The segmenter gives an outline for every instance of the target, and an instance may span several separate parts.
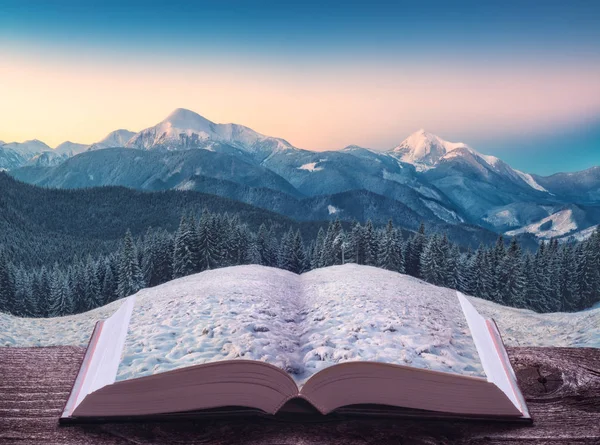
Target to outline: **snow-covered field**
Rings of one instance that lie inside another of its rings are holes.
[[[300,384],[317,370],[341,361],[354,360],[375,360],[473,375],[482,375],[476,352],[463,316],[454,291],[434,286],[411,277],[375,268],[348,264],[315,270],[300,276],[281,270],[257,266],[240,266],[210,271],[176,280],[138,293],[119,375],[120,379],[149,374],[189,364],[237,358],[264,360],[288,370]],[[470,298],[482,315],[496,319],[507,345],[566,346],[583,346],[600,347],[600,308],[572,314],[541,314],[505,307],[475,298]],[[87,313],[51,319],[22,319],[0,313],[0,346],[86,345],[95,322],[112,314],[122,303],[118,301]]]
[[[557,212],[537,222],[521,228],[507,232],[506,235],[513,236],[525,233],[530,233],[535,235],[539,238],[548,239],[569,235],[578,229],[578,225],[573,216],[573,211],[570,209],[565,209]],[[543,229],[542,228],[545,224],[550,224],[549,228]]]
[[[316,167],[316,165],[320,162],[314,162],[310,163],[306,163],[296,169],[302,170],[306,170],[310,172],[320,171],[324,169],[321,167]]]

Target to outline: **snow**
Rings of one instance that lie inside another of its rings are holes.
[[[194,189],[196,185],[195,181],[191,179],[187,179],[179,184],[176,188],[176,189],[181,191],[192,190]]]
[[[435,214],[440,219],[451,224],[455,224],[463,222],[465,220],[453,211],[446,208],[437,202],[425,199],[421,199],[421,202]]]
[[[33,140],[29,140],[21,143],[15,142],[7,143],[3,145],[3,148],[8,148],[12,149],[21,154],[32,156],[39,154],[45,151],[50,151],[52,150],[48,145],[41,141],[35,139]]]
[[[94,147],[99,149],[103,148],[120,147],[124,147],[127,143],[136,133],[125,129],[120,129],[110,132],[106,137],[94,144]]]
[[[438,200],[441,200],[442,198],[438,192],[437,193],[434,189],[419,184],[419,185],[415,190],[424,196],[430,198]]]
[[[500,159],[494,156],[489,155],[485,155],[477,153],[480,157],[484,159],[490,166],[495,167],[500,163],[502,162]]]
[[[494,319],[498,325],[504,342],[510,346],[572,347],[600,347],[600,308],[571,313],[559,313],[539,314],[529,310],[511,308],[478,298],[468,298],[484,317]]]
[[[286,369],[300,384],[318,370],[343,361],[368,360],[389,362],[470,375],[483,375],[455,291],[431,285],[409,276],[371,267],[348,264],[315,270],[299,276],[286,271],[259,266],[239,266],[213,270],[172,281],[138,293],[118,379],[149,374],[191,364],[238,358],[262,360]],[[468,298],[484,316],[496,319],[507,345],[528,346],[600,347],[600,308],[574,313],[539,314],[526,310],[510,308],[476,298]],[[50,319],[26,319],[0,314],[0,346],[86,345],[96,321],[107,317],[120,307],[122,300],[86,313]]]
[[[529,174],[524,173],[518,170],[514,170],[529,186],[536,190],[543,192],[548,192],[545,188],[537,183],[533,177]]]
[[[386,169],[382,169],[382,175],[383,179],[400,183],[400,184],[404,184],[407,182],[407,178],[401,174],[399,173],[391,172]],[[401,165],[400,161],[397,165]],[[399,167],[402,168],[404,167]]]
[[[454,143],[444,140],[437,136],[427,132],[423,128],[412,134],[391,151],[403,153],[401,161],[413,164],[419,164],[432,165],[436,164],[438,160],[446,154],[460,148],[469,148],[465,143]]]
[[[539,221],[524,227],[506,232],[506,235],[513,236],[525,233],[529,233],[533,234],[537,237],[543,239],[557,238],[565,236],[573,232],[579,228],[573,217],[573,211],[570,209],[564,209],[553,214]],[[543,230],[540,228],[551,220],[552,224],[548,229]]]
[[[572,236],[578,241],[582,241],[587,239],[596,231],[597,227],[598,226],[593,226],[586,229],[580,231],[574,234],[570,234],[567,238],[569,238]]]
[[[83,152],[89,148],[89,145],[77,143],[75,143],[68,141],[66,141],[55,147],[54,152],[59,154],[63,154],[69,156],[73,156]]]
[[[337,214],[340,210],[332,205],[328,205],[328,212],[330,215],[335,214]]]
[[[306,170],[312,172],[323,170],[323,168],[321,167],[316,167],[316,165],[320,162],[311,162],[313,163],[308,163],[301,165],[303,166],[298,167],[299,170]]]
[[[494,213],[490,213],[482,219],[487,222],[496,227],[503,226],[515,226],[519,224],[519,221],[515,214],[512,210],[508,209],[504,209]]]
[[[438,165],[440,161],[455,158],[464,157],[469,154],[487,163],[493,167],[501,161],[496,157],[483,155],[461,142],[451,142],[444,140],[438,136],[427,132],[422,129],[408,136],[401,144],[394,148],[391,152],[396,154],[402,162],[413,164],[418,172],[426,171]]]
[[[397,155],[402,162],[413,164],[418,172],[426,171],[437,166],[441,160],[449,160],[455,158],[467,158],[473,156],[475,161],[486,164],[493,170],[503,175],[507,175],[516,180],[520,179],[533,189],[543,192],[549,192],[537,183],[533,177],[529,174],[513,169],[498,158],[494,156],[481,154],[467,145],[461,142],[455,143],[447,141],[433,134],[427,132],[422,129],[408,136],[401,144],[394,148],[391,152]]]
[[[178,108],[158,124],[142,131],[133,136],[127,143],[127,147],[150,149],[157,146],[173,150],[182,148],[181,134],[189,137],[197,136],[199,142],[209,140],[225,142],[241,149],[249,153],[267,152],[271,153],[295,149],[291,144],[284,140],[263,135],[245,126],[230,123],[226,124],[217,124],[192,111],[181,108]]]

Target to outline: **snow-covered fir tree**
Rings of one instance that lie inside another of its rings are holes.
[[[180,224],[175,236],[173,256],[173,278],[177,278],[186,276],[200,270],[196,263],[200,264],[200,255],[198,245],[198,240],[194,238],[195,231],[192,224],[185,216],[181,218]]]
[[[122,298],[133,294],[144,287],[143,276],[138,261],[137,253],[131,232],[127,230],[122,246],[119,258],[119,262],[117,282],[117,297]]]

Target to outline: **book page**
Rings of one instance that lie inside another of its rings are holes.
[[[293,376],[301,372],[301,360],[298,342],[300,328],[297,322],[298,314],[302,312],[301,283],[298,275],[279,269],[256,266],[217,269],[175,280],[159,287],[144,290],[137,294],[137,298],[117,375],[117,381],[141,377],[184,367],[219,361],[241,359],[263,361],[281,368]]]
[[[516,377],[513,370],[496,326],[494,322],[486,319],[478,313],[476,309],[464,295],[457,291],[456,293],[473,335],[475,343],[480,355],[483,367],[489,381],[494,383],[511,401],[525,416],[529,416],[525,402],[516,382]]]
[[[302,325],[303,364],[306,378],[324,368],[340,363],[351,361],[370,361],[388,363],[477,377],[486,377],[466,320],[455,292],[450,289],[432,286],[412,277],[393,273],[378,268],[348,265],[315,270],[302,275],[306,313]]]
[[[180,279],[154,289],[146,289],[136,295],[136,302],[116,380],[126,380],[199,364],[235,359],[258,360],[272,364],[289,373],[300,386],[322,368],[349,361],[376,361],[471,376],[484,377],[484,372],[466,321],[454,291],[429,285],[411,277],[379,269],[348,264],[312,271],[300,276],[283,270],[254,266],[219,269]]]

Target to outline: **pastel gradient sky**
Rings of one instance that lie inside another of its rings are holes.
[[[307,0],[300,2],[260,1],[170,2],[134,1],[0,0],[0,141],[20,141],[36,138],[54,146],[66,140],[91,144],[119,127],[137,131],[155,124],[177,107],[189,108],[214,121],[242,123],[264,134],[282,137],[299,147],[315,150],[336,149],[352,144],[380,149],[391,148],[420,127],[449,140],[466,142],[483,153],[495,154],[521,170],[545,174],[600,165],[600,1],[486,1],[334,2]]]

